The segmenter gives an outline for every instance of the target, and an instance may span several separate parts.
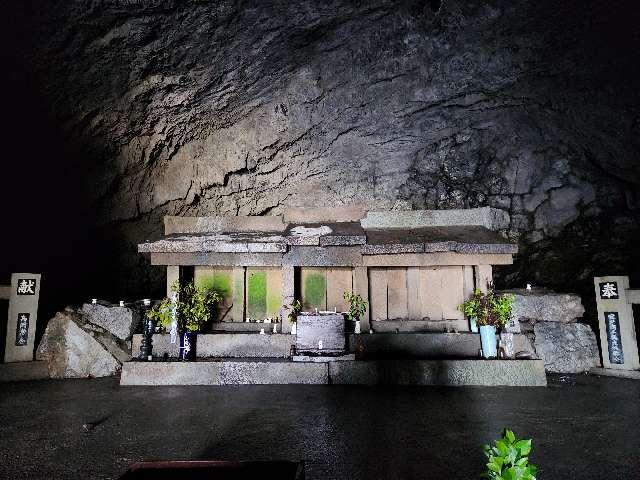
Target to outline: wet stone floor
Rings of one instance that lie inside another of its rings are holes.
[[[484,468],[481,445],[497,437],[502,426],[510,426],[518,435],[533,438],[532,461],[539,465],[539,479],[640,479],[640,381],[578,375],[578,377],[552,377],[548,388],[289,386],[169,387],[120,387],[117,379],[49,381],[0,384],[0,478],[118,478],[131,463],[142,460],[181,459],[259,460],[277,459],[305,460],[307,479],[474,479]]]

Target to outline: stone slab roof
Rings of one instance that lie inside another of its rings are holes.
[[[195,253],[199,252],[236,253],[284,253],[301,246],[310,246],[330,249],[338,247],[358,247],[361,255],[382,255],[386,254],[452,252],[464,254],[517,254],[517,245],[508,242],[497,233],[479,225],[402,228],[377,228],[367,229],[357,222],[340,222],[336,223],[318,223],[288,224],[281,233],[267,232],[239,232],[170,234],[157,241],[147,242],[139,245],[139,253]]]

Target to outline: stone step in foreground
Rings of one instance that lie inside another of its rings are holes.
[[[398,360],[319,362],[294,362],[287,360],[218,359],[209,361],[185,362],[174,361],[166,362],[127,362],[122,365],[121,385],[227,385],[284,384],[407,385],[492,386],[547,386],[543,362],[539,360],[506,361],[502,360]]]

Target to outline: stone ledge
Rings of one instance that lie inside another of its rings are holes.
[[[218,359],[217,361],[181,362],[128,362],[123,365],[120,385],[238,385],[261,384],[335,384],[374,385],[378,384],[401,385],[493,386],[547,386],[543,362],[536,360],[503,361],[499,360],[411,360],[311,362]]]
[[[415,228],[441,226],[464,226],[471,225],[482,226],[490,230],[499,230],[507,227],[509,220],[508,214],[504,211],[490,207],[479,207],[481,208],[438,210],[387,211],[369,211],[361,222],[363,228]]]
[[[291,349],[291,345],[295,344],[295,336],[287,334],[268,334],[262,335],[255,333],[219,333],[215,334],[197,334],[196,354],[198,358],[217,357],[242,358],[284,358],[289,356]],[[166,354],[171,358],[178,358],[179,343],[170,344],[170,334],[154,334],[153,339],[153,357],[162,357]],[[142,338],[142,334],[135,334],[132,340],[132,351],[134,357],[138,355]],[[266,329],[273,326],[273,324],[260,324]]]
[[[123,366],[120,384],[125,385],[239,385],[262,384],[328,384],[328,371],[325,363],[296,363],[285,361],[226,361],[182,362],[127,362]]]
[[[538,360],[518,360],[514,361],[496,360],[387,360],[377,361],[335,362],[328,364],[330,380],[334,384],[347,384],[370,385],[386,384],[393,385],[433,385],[456,386],[547,386],[546,377],[543,362]]]
[[[595,367],[590,369],[589,373],[594,375],[615,377],[629,379],[640,380],[640,370],[627,370],[623,369],[603,368]]]
[[[19,362],[0,364],[0,382],[5,382],[22,381],[48,379],[50,378],[48,370],[47,363],[43,361],[30,361],[28,362]]]

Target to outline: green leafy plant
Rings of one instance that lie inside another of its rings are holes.
[[[287,316],[289,322],[292,323],[296,323],[298,314],[300,313],[302,309],[302,305],[300,301],[296,299],[291,304],[286,306],[286,307],[289,311],[288,315]]]
[[[502,438],[496,441],[493,446],[487,445],[483,447],[484,453],[488,460],[486,465],[487,469],[481,476],[484,478],[496,480],[536,480],[537,467],[529,462],[529,455],[532,449],[531,444],[531,439],[517,439],[512,431],[505,428],[502,433]]]
[[[188,331],[193,332],[199,331],[202,327],[211,317],[211,313],[212,307],[222,301],[222,296],[214,290],[196,285],[192,282],[182,286],[176,280],[170,289],[176,296],[175,305],[177,318],[178,330],[182,332]],[[157,307],[156,312],[152,314],[165,328],[169,328],[173,319],[173,314],[174,302],[170,299],[164,298]]]
[[[494,326],[499,329],[504,327],[508,322],[511,317],[515,296],[510,294],[496,295],[492,289],[486,294],[475,288],[474,292],[470,298],[458,306],[458,309],[470,318],[475,317],[477,326]]]
[[[165,327],[170,325],[173,317],[173,302],[168,298],[164,298],[158,303],[153,306],[146,314],[148,318],[152,320]]]
[[[344,291],[343,296],[344,300],[349,304],[349,309],[347,313],[348,320],[359,320],[360,316],[364,314],[367,308],[367,302],[364,301],[361,295],[348,291]]]

